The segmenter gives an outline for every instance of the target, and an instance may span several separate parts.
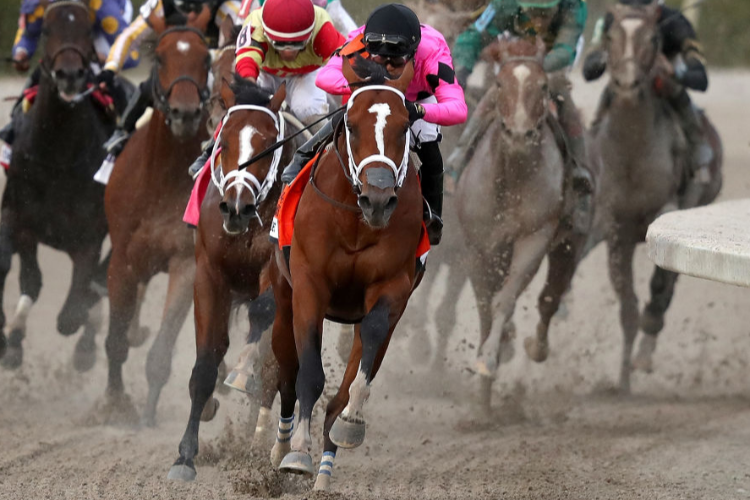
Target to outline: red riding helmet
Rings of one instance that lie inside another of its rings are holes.
[[[262,23],[265,34],[269,39],[275,42],[287,43],[304,42],[310,38],[315,25],[315,13],[313,4],[311,0],[266,0],[262,8]]]

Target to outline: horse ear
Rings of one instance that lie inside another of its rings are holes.
[[[201,33],[205,33],[209,24],[211,20],[211,10],[207,4],[204,4],[202,9],[200,13],[196,14],[189,13],[186,25],[193,28],[198,29]]]
[[[149,17],[147,22],[151,27],[157,36],[161,35],[167,28],[166,21],[163,17],[157,16],[152,13]]]
[[[232,40],[234,33],[234,22],[231,16],[226,16],[219,29],[218,47],[222,47],[226,46],[230,43],[235,42]]]
[[[413,58],[405,65],[400,77],[395,80],[386,80],[390,86],[394,87],[400,91],[405,94],[414,76],[414,69]]]
[[[351,65],[350,58],[348,57],[342,57],[342,71],[343,75],[349,84],[355,83],[363,80],[357,76],[353,69]]]
[[[286,97],[286,81],[284,81],[278,88],[272,97],[268,107],[272,112],[276,113],[280,110],[284,101]]]
[[[222,82],[220,91],[220,95],[226,109],[228,109],[235,105],[236,100],[234,92],[233,92],[229,83],[225,78],[222,78]]]

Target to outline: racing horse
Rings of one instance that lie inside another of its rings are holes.
[[[138,309],[139,293],[156,273],[165,272],[169,273],[169,285],[160,329],[148,354],[146,372],[150,390],[141,421],[146,425],[154,425],[159,395],[170,374],[173,346],[190,308],[195,267],[193,233],[182,221],[184,206],[192,187],[191,179],[185,173],[188,166],[201,152],[200,142],[208,137],[205,126],[207,114],[205,105],[208,97],[207,79],[211,61],[203,26],[180,26],[169,28],[159,34],[156,44],[153,71],[155,109],[149,123],[136,131],[116,161],[105,191],[105,208],[110,227],[112,250],[108,279],[110,306],[110,324],[106,342],[109,370],[106,398],[113,409],[133,410],[124,392],[121,367],[127,359],[129,347],[127,332]]]
[[[548,255],[549,267],[546,283],[538,301],[540,316],[536,336],[525,339],[525,346],[528,356],[539,363],[548,355],[548,332],[550,321],[570,283],[585,242],[585,236],[574,235],[566,221],[566,154],[560,126],[550,112],[548,79],[543,67],[545,48],[543,42],[503,37],[486,51],[499,66],[496,81],[502,91],[497,103],[497,118],[487,130],[457,187],[457,210],[470,256],[469,275],[476,296],[480,321],[480,344],[477,356],[477,369],[480,376],[480,405],[486,411],[490,409],[492,384],[504,349],[508,349],[513,326],[512,319],[517,299],[536,274],[544,257]]]
[[[685,139],[670,106],[659,95],[654,82],[668,62],[662,58],[656,5],[640,8],[618,5],[609,11],[613,21],[605,44],[610,74],[608,88],[611,98],[601,121],[592,131],[589,155],[593,167],[599,171],[594,225],[589,248],[602,241],[607,242],[610,279],[620,302],[620,320],[624,337],[620,376],[620,389],[625,392],[630,391],[631,356],[639,326],[638,304],[633,285],[632,261],[636,245],[644,241],[648,225],[670,205],[676,207],[681,205],[680,196],[688,177]],[[640,320],[645,333],[637,359],[642,367],[650,367],[657,335],[664,325],[664,316],[673,295],[677,274],[656,267],[651,283],[651,299]],[[713,177],[700,194],[699,205],[709,204],[717,197],[722,183],[721,166],[722,158],[721,143],[715,128],[704,118],[707,134],[715,153],[710,169]]]
[[[217,380],[218,368],[226,353],[229,343],[229,319],[233,304],[253,302],[250,306],[251,327],[258,336],[273,322],[274,308],[267,271],[274,248],[269,239],[269,230],[281,189],[279,165],[290,161],[297,146],[293,141],[281,146],[280,141],[294,131],[286,122],[280,110],[286,96],[285,83],[272,95],[249,81],[236,78],[232,88],[224,81],[222,86],[221,97],[227,111],[216,144],[220,149],[220,165],[210,164],[212,181],[202,205],[196,236],[196,274],[194,294],[197,355],[190,382],[191,408],[188,425],[179,447],[180,455],[168,474],[169,478],[189,481],[195,478],[194,458],[198,451],[198,435],[200,420],[209,419],[215,412],[218,401],[211,396]],[[278,146],[273,153],[253,161],[254,157],[274,146]],[[270,302],[270,306],[259,311],[257,304]],[[243,170],[237,167],[249,161],[253,162]],[[270,403],[277,393],[273,389]],[[258,298],[265,289],[264,297]]]
[[[300,197],[294,221],[295,227],[289,250],[276,249],[270,274],[276,303],[276,313],[273,326],[272,347],[279,364],[280,418],[276,441],[271,452],[271,462],[285,472],[312,474],[310,421],[314,405],[322,393],[325,377],[321,357],[322,330],[324,318],[356,324],[353,345],[342,382],[337,393],[327,406],[324,428],[324,454],[315,484],[315,489],[327,489],[337,447],[354,448],[363,442],[365,433],[364,402],[369,397],[371,383],[381,364],[394,329],[423,273],[415,256],[425,236],[422,218],[422,201],[416,169],[410,163],[408,154],[410,142],[409,121],[404,102],[404,93],[414,73],[413,63],[408,63],[399,77],[388,75],[381,65],[358,58],[353,66],[345,59],[343,73],[353,91],[343,118],[337,122],[332,143],[313,166],[310,175],[297,179],[306,186]],[[295,402],[300,404],[299,424],[293,433]]]
[[[37,258],[37,247],[41,243],[67,253],[73,262],[73,273],[68,295],[57,319],[57,331],[66,336],[75,334],[83,324],[84,331],[76,346],[74,365],[80,372],[90,369],[95,360],[94,336],[99,326],[98,309],[91,309],[101,297],[90,288],[98,269],[102,244],[108,230],[103,208],[104,188],[91,179],[103,158],[102,143],[113,130],[116,117],[112,111],[97,103],[91,93],[93,83],[92,64],[98,61],[94,45],[89,9],[86,4],[74,0],[51,3],[45,12],[43,26],[46,40],[41,66],[41,78],[34,104],[26,115],[15,117],[20,121],[4,193],[0,218],[0,304],[13,253],[18,253],[20,258],[20,297],[13,317],[7,325],[5,316],[0,310],[0,324],[9,335],[7,351],[5,334],[0,332],[0,357],[5,368],[19,368],[23,358],[22,340],[25,335],[27,318],[42,289],[42,277]]]

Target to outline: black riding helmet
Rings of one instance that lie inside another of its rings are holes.
[[[369,54],[386,57],[410,57],[414,55],[421,40],[421,28],[419,20],[416,14],[404,5],[394,3],[383,5],[375,9],[367,19],[364,32],[364,40]]]

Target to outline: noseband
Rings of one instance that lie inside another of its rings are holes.
[[[188,82],[195,86],[199,95],[200,107],[202,110],[210,96],[210,90],[207,82],[203,85],[199,84],[195,79],[188,75],[182,75],[178,77],[170,83],[166,91],[162,88],[159,79],[159,71],[161,64],[157,59],[152,68],[151,80],[152,86],[152,94],[154,98],[155,107],[166,116],[168,124],[170,120],[171,110],[169,99],[174,88],[180,82]],[[156,44],[157,48],[166,35],[177,32],[191,32],[197,34],[203,44],[207,46],[205,36],[198,30],[194,28],[186,26],[179,26],[165,30],[158,38]],[[209,55],[206,61],[206,69],[210,72],[210,63],[211,59]]]
[[[277,115],[267,108],[254,105],[237,105],[230,108],[223,119],[219,133],[215,141],[210,160],[211,176],[213,182],[222,196],[231,188],[237,186],[245,187],[256,196],[256,207],[264,200],[275,182],[283,148],[274,149],[271,165],[262,184],[257,177],[245,168],[230,171],[225,177],[223,170],[219,167],[217,179],[215,164],[215,157],[221,140],[221,134],[227,121],[232,113],[236,111],[259,111],[267,114],[273,119],[277,132],[277,142],[281,141],[285,134],[285,120],[282,114]]]
[[[355,161],[351,146],[350,130],[348,124],[348,113],[352,106],[356,97],[364,92],[386,90],[397,94],[401,99],[402,103],[405,103],[405,97],[403,93],[392,87],[381,85],[374,85],[361,88],[352,93],[347,105],[347,112],[344,116],[349,175],[347,177],[357,193],[361,191],[362,183],[359,177],[362,171],[367,165],[377,162],[384,163],[391,168],[395,178],[397,188],[401,187],[406,176],[408,164],[408,158],[410,143],[410,129],[407,129],[404,151],[400,164],[398,165],[386,155],[384,149],[383,132],[385,125],[385,119],[380,125],[380,114],[376,126],[376,141],[380,152],[369,156],[363,159],[358,163]],[[344,165],[337,146],[337,141],[334,140],[334,145],[338,159]],[[370,108],[370,112],[378,112],[372,110],[376,104]]]

